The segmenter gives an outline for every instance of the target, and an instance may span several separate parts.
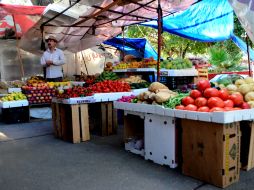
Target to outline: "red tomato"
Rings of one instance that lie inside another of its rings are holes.
[[[209,108],[218,107],[223,108],[225,106],[224,102],[221,98],[217,97],[211,97],[210,99],[209,97],[207,104]]]
[[[231,99],[234,103],[235,106],[240,106],[243,102],[243,96],[241,94],[237,93],[233,94],[232,93],[229,97],[229,99]]]
[[[194,99],[192,97],[188,96],[182,99],[182,104],[186,106],[190,104],[194,104]]]
[[[233,111],[235,109],[232,107],[224,107],[224,110],[227,111]]]
[[[197,84],[197,88],[199,91],[203,91],[207,88],[210,88],[211,86],[209,81],[207,80],[201,80],[200,81],[199,80]]]
[[[198,107],[206,106],[207,104],[207,99],[203,97],[198,97],[195,101],[195,105]]]
[[[190,94],[190,98],[191,96],[194,100],[195,99],[202,96],[202,93],[198,90],[191,90]]]
[[[214,108],[210,109],[210,112],[221,112],[225,111],[224,108],[218,107],[212,107]]]
[[[219,93],[218,97],[219,97],[223,100],[227,100],[229,98],[229,94],[227,89],[222,89],[218,91],[220,92]]]
[[[204,95],[206,98],[214,97],[218,97],[219,95],[219,90],[218,90],[215,88],[207,88],[206,90],[205,88]]]
[[[225,107],[229,107],[233,108],[234,106],[234,102],[232,100],[228,99],[229,100],[225,100],[224,103]]]
[[[190,104],[186,106],[185,109],[186,110],[193,111],[197,111],[197,106],[192,104]]]
[[[183,105],[178,105],[174,108],[180,110],[184,110],[185,108],[185,106]]]
[[[210,107],[204,106],[200,107],[199,107],[197,111],[202,112],[209,112],[210,109],[208,108]]]
[[[241,108],[244,109],[250,109],[251,108],[249,104],[247,102],[243,102],[241,105]]]

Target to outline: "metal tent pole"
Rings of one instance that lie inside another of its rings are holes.
[[[161,37],[163,24],[162,21],[162,10],[160,2],[160,0],[158,0],[158,10],[157,8],[158,16],[158,51],[157,66],[157,81],[160,81],[160,65],[161,51],[162,35]]]
[[[248,63],[249,72],[249,76],[252,77],[252,67],[250,62],[250,58],[249,45],[249,41],[247,33],[246,35],[246,39],[245,37],[247,47],[247,51]]]
[[[18,56],[20,65],[21,79],[24,77],[24,69],[21,55],[20,51],[18,38],[17,34],[17,30],[16,23],[14,17],[14,15],[12,15],[13,22],[14,24],[14,28],[16,37],[16,41],[17,43],[16,42],[17,52]]]
[[[123,58],[124,61],[125,54],[125,50],[124,52],[125,48],[125,37],[124,26],[122,26],[122,35],[123,45],[122,43],[123,50],[122,52]]]

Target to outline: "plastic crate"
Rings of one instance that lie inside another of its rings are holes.
[[[23,106],[21,107],[6,108],[2,108],[2,118],[3,122],[8,124],[21,123],[29,122],[30,118],[29,110],[29,106]]]

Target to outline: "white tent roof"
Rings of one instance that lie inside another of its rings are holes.
[[[54,34],[58,39],[60,48],[73,52],[77,52],[94,46],[103,42],[104,41],[117,35],[122,32],[122,26],[124,26],[142,22],[157,18],[157,14],[158,0],[132,0],[131,3],[124,5],[128,0],[81,0],[75,5],[53,20],[49,22],[46,22],[55,15],[68,7],[69,0],[65,0],[58,3],[56,3],[47,7],[43,16],[38,23],[23,36],[20,42],[20,47],[27,51],[36,53],[40,50],[41,40],[42,39],[41,26],[43,26],[44,39],[47,35]],[[163,16],[186,9],[196,1],[194,0],[160,0],[163,13]]]
[[[244,28],[252,42],[254,43],[254,6],[254,0],[229,0],[229,1],[235,12],[238,18],[241,23],[243,28]]]

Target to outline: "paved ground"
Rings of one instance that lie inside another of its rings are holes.
[[[52,134],[51,121],[39,121],[18,125],[5,125],[0,123],[0,190],[92,190],[189,190],[195,189],[202,190],[215,190],[220,188],[209,185],[195,179],[182,175],[180,171],[171,169],[167,167],[158,165],[151,162],[147,161],[140,157],[124,151],[121,141],[121,134],[109,137],[92,137],[91,141],[78,144],[73,144],[54,138]],[[254,169],[248,172],[241,172],[240,181],[226,189],[233,190],[254,190]]]

